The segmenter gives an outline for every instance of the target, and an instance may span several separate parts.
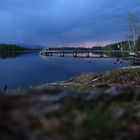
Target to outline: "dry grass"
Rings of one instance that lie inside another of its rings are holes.
[[[99,82],[102,82],[112,86],[116,86],[131,87],[135,87],[140,86],[140,68],[127,68],[123,69],[120,69],[113,71],[107,73],[103,75],[102,80]]]

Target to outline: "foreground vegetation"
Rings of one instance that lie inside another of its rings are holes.
[[[113,71],[107,73],[102,77],[101,82],[105,83],[111,86],[115,86],[128,87],[135,87],[140,86],[140,67],[136,67],[138,68],[125,68]]]
[[[73,78],[68,81],[64,82],[55,83],[39,87],[22,90],[17,90],[15,94],[11,96],[7,91],[1,91],[0,102],[0,139],[13,140],[11,139],[17,140],[21,139],[34,140],[72,140],[93,140],[135,140],[140,138],[139,129],[140,131],[140,79],[139,81],[140,73],[140,67],[133,68],[128,68],[120,69],[103,74],[93,73],[83,74]]]

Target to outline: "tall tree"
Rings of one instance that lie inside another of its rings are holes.
[[[130,35],[126,35],[126,41],[128,42],[129,50],[132,50],[132,36]]]
[[[133,42],[131,46],[131,49],[135,51],[136,52],[137,52],[136,41],[138,37],[139,32],[138,31],[138,21],[137,17],[133,14],[129,13],[128,17],[129,25],[130,32],[129,39],[131,39],[132,43]]]

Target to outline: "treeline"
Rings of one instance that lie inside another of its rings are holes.
[[[99,46],[97,47],[88,48],[80,47],[75,48],[77,47],[63,47],[59,48],[61,47],[57,48],[47,48],[50,50],[102,50],[102,47]]]
[[[103,47],[97,46],[91,48],[77,47],[61,47],[57,48],[59,47],[51,48],[47,48],[50,50],[61,50],[59,51],[64,50],[120,50],[120,48],[118,48],[118,45],[122,44],[123,46],[123,50],[127,50],[125,51],[129,50],[127,51],[131,50],[130,46],[132,46],[133,42],[131,41],[127,42],[129,41],[124,41],[120,42],[107,45]],[[139,37],[136,44],[136,50],[140,51],[140,35]]]
[[[124,41],[120,42],[107,45],[104,47],[103,46],[104,50],[119,50],[118,45],[122,44],[123,46],[123,50],[130,50],[128,42]],[[132,42],[129,43],[132,44]]]
[[[23,50],[31,50],[28,48],[22,47],[18,45],[14,44],[0,44],[0,51],[10,51]]]
[[[77,47],[61,47],[57,48],[58,47],[54,48],[47,48],[50,50],[87,50],[87,48],[81,47],[75,48]]]
[[[123,50],[128,50],[128,51],[132,49],[128,46],[131,45],[131,47],[133,43],[131,42],[133,41],[127,42],[129,41],[123,41],[121,42],[120,42],[112,44],[107,45],[102,48],[105,50],[119,50],[118,45],[122,44],[123,46]],[[136,44],[135,49],[139,51],[140,51],[140,35],[139,37]],[[130,43],[130,44],[129,45],[129,43]]]

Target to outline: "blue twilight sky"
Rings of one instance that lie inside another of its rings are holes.
[[[39,44],[51,47],[66,46],[77,46],[90,47],[96,45],[102,45],[121,40],[124,40],[126,35],[129,33],[128,24],[128,13],[134,13],[140,21],[140,0],[0,0],[0,42],[13,43]]]

